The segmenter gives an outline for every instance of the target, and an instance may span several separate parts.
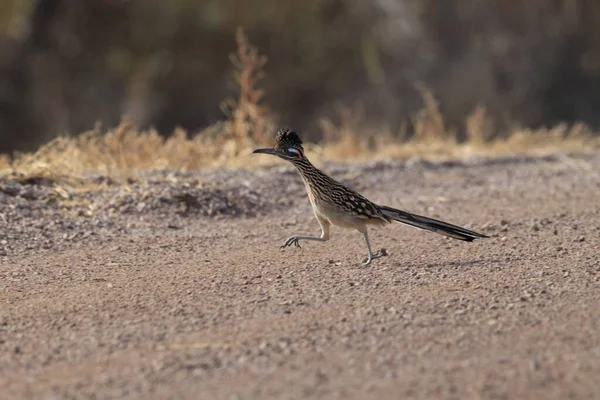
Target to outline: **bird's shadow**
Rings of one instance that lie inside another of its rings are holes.
[[[491,259],[483,258],[485,259],[477,259],[461,261],[447,261],[436,263],[430,263],[424,264],[414,265],[414,267],[427,268],[439,268],[443,269],[452,268],[464,268],[464,269],[476,266],[483,266],[487,265],[491,267],[496,266],[497,267],[499,263],[506,261],[497,258]]]

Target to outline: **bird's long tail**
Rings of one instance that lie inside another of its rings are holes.
[[[379,208],[385,217],[400,223],[416,227],[456,239],[467,241],[472,241],[478,238],[487,238],[488,236],[451,224],[430,218],[410,213],[389,207],[385,206],[379,206]]]

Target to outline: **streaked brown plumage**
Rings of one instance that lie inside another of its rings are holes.
[[[330,236],[329,229],[332,224],[340,227],[356,229],[363,234],[368,250],[368,257],[365,263],[366,266],[374,259],[386,254],[382,252],[372,253],[368,236],[368,225],[383,225],[394,221],[438,233],[446,236],[465,241],[471,241],[477,238],[485,238],[485,235],[450,224],[385,206],[378,205],[370,201],[360,194],[350,189],[328,176],[312,165],[305,156],[301,140],[297,134],[287,129],[280,129],[277,134],[277,142],[275,147],[271,149],[258,149],[253,152],[276,155],[291,162],[298,170],[305,185],[315,215],[322,229],[321,237],[309,236],[292,236],[280,247],[284,248],[293,245],[299,246],[299,240],[327,241]]]

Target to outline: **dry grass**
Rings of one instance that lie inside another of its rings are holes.
[[[190,137],[184,130],[177,130],[166,139],[153,130],[140,131],[126,118],[115,128],[104,131],[98,128],[74,137],[60,137],[43,146],[36,153],[18,154],[12,157],[0,154],[0,174],[17,174],[29,177],[48,177],[70,182],[79,182],[86,174],[93,173],[119,178],[135,175],[141,170],[156,169],[188,170],[218,166],[247,167],[276,162],[272,157],[251,157],[252,148],[271,142],[276,126],[268,108],[262,104],[263,92],[259,87],[267,59],[259,54],[240,29],[237,33],[238,52],[230,57],[235,68],[234,78],[239,90],[238,98],[226,100],[222,105],[228,119]],[[308,144],[307,148],[317,162],[327,159],[340,160],[361,160],[381,158],[404,159],[417,156],[430,159],[514,153],[538,154],[559,151],[582,152],[600,149],[600,135],[581,124],[571,126],[561,125],[548,129],[533,130],[517,129],[507,133],[496,132],[483,107],[476,108],[466,120],[465,140],[459,142],[457,133],[447,128],[436,99],[424,84],[417,84],[425,105],[412,119],[413,133],[409,138],[406,126],[396,133],[384,126],[371,126],[365,119],[360,106],[340,110],[341,123],[336,125],[329,118],[321,121],[323,140],[320,144]]]
[[[595,132],[583,124],[568,125],[563,124],[547,129],[537,129],[515,128],[509,132],[498,132],[494,130],[493,122],[487,115],[484,107],[476,107],[467,118],[465,122],[465,139],[459,140],[458,132],[447,128],[436,99],[427,87],[419,83],[417,87],[421,94],[425,106],[411,119],[414,130],[412,136],[408,137],[406,125],[398,132],[392,132],[386,127],[374,129],[369,127],[365,122],[360,107],[340,110],[341,125],[337,126],[328,119],[320,121],[325,140],[316,150],[321,159],[350,160],[389,159],[407,159],[413,157],[419,157],[427,159],[443,159],[476,156],[493,156],[511,154],[546,154],[554,152],[588,152],[600,149],[600,133]]]

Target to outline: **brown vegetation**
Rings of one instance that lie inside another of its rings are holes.
[[[0,158],[0,169],[3,173],[50,177],[71,181],[91,173],[117,177],[130,176],[141,170],[158,169],[191,170],[204,167],[225,166],[249,167],[274,162],[274,160],[250,156],[253,147],[270,143],[277,125],[267,106],[263,104],[263,92],[259,86],[266,60],[248,41],[242,30],[237,33],[238,52],[230,57],[236,69],[234,76],[239,92],[237,99],[228,99],[222,104],[228,118],[192,136],[182,129],[178,129],[166,138],[153,129],[139,131],[126,116],[117,127],[105,130],[100,127],[76,136],[56,138],[32,153],[24,153]],[[394,132],[384,124],[374,126],[367,123],[361,107],[339,109],[339,126],[328,118],[321,119],[322,141],[317,144],[307,143],[311,157],[318,162],[325,160],[406,159],[412,157],[439,158],[516,153],[543,153],[559,151],[584,152],[600,148],[600,136],[581,123],[570,126],[563,124],[547,129],[532,130],[517,127],[505,132],[496,131],[484,108],[478,106],[465,121],[466,132],[461,136],[458,131],[447,128],[437,100],[426,86],[417,84],[426,106],[412,117],[413,135],[407,135],[406,126],[399,132]]]
[[[391,1],[387,0],[361,1],[309,0],[301,2],[284,2],[273,0],[178,0],[173,2],[96,0],[4,0],[0,12],[0,152],[33,151],[59,134],[76,134],[92,129],[97,120],[105,127],[115,127],[125,114],[139,131],[154,127],[163,136],[180,127],[194,133],[209,127],[222,118],[218,103],[229,95],[230,65],[227,56],[235,47],[233,31],[239,26],[245,26],[253,42],[269,57],[264,85],[272,115],[304,132],[310,141],[321,141],[320,119],[330,119],[336,127],[344,125],[339,109],[361,107],[367,128],[411,135],[417,128],[412,121],[423,105],[423,90],[413,82],[424,82],[438,100],[445,130],[456,130],[459,141],[465,140],[467,116],[477,107],[484,107],[496,133],[514,130],[514,124],[529,128],[582,122],[597,130],[600,125],[600,89],[599,2],[580,0],[539,0],[532,2],[502,0],[446,2],[418,0]]]

